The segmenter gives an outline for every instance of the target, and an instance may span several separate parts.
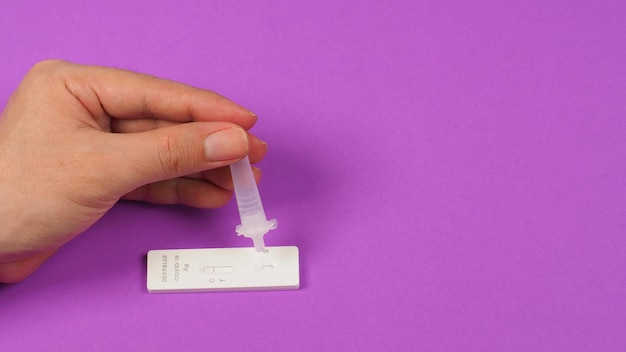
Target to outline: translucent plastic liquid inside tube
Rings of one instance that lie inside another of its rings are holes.
[[[265,248],[263,237],[266,233],[277,227],[277,219],[267,220],[258,189],[255,181],[250,162],[247,156],[243,159],[230,165],[231,172],[235,189],[235,193],[241,224],[236,227],[236,231],[238,235],[244,236],[252,239],[256,252],[263,252]]]

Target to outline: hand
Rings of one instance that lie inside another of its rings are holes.
[[[227,166],[248,154],[254,163],[265,155],[267,145],[246,131],[256,123],[256,116],[233,102],[212,92],[132,72],[108,68],[84,66],[58,61],[45,61],[34,66],[11,97],[0,118],[0,278],[0,282],[17,282],[28,276],[60,247],[92,225],[120,199],[139,200],[163,204],[179,204],[207,208],[223,206],[230,198],[233,186]]]

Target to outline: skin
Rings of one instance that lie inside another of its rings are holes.
[[[256,123],[256,116],[244,108],[213,92],[150,76],[117,69],[80,65],[59,61],[45,61],[33,66],[10,98],[0,118],[0,257],[0,282],[11,283],[21,281],[32,273],[60,247],[87,229],[99,219],[120,199],[134,200],[162,204],[179,204],[203,208],[213,208],[225,205],[230,199],[233,190],[228,165],[248,155],[253,163],[263,159],[268,145],[247,131]],[[258,182],[260,170],[254,169]]]

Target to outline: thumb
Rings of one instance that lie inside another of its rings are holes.
[[[112,178],[117,180],[123,188],[121,192],[128,192],[138,187],[155,182],[179,177],[210,169],[221,167],[233,163],[248,154],[248,140],[246,131],[237,125],[224,122],[192,122],[136,133],[125,133],[111,134],[114,154],[118,156],[112,165],[105,165],[106,173],[113,173]]]

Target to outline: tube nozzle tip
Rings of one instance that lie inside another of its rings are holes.
[[[261,236],[253,237],[252,238],[255,250],[257,251],[255,252],[264,252],[265,248],[264,240],[262,234]]]

